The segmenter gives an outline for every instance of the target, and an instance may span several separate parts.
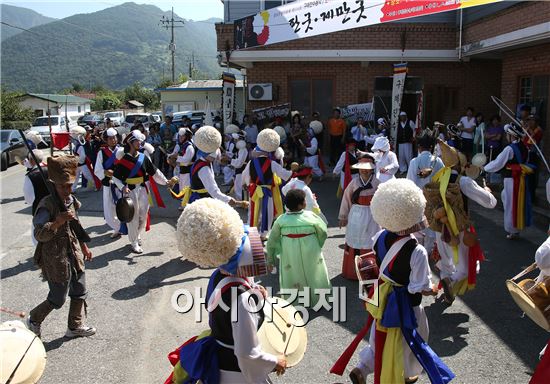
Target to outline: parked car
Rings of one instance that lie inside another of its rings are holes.
[[[121,125],[125,128],[131,131],[136,121],[140,121],[142,123],[146,130],[148,130],[150,126],[151,125],[155,123],[155,121],[153,117],[150,113],[135,113],[131,114],[128,114],[125,119],[123,124]]]
[[[203,125],[204,121],[206,115],[204,111],[189,111],[175,112],[172,114],[173,118],[173,122],[178,128],[182,126],[184,117],[191,119],[191,124],[198,124]],[[211,114],[212,120],[214,119],[215,115],[212,111]]]
[[[7,169],[10,165],[14,163],[18,160],[22,161],[27,155],[28,151],[18,131],[16,130],[0,130],[0,155],[1,161],[0,170],[3,171]]]
[[[151,114],[156,122],[162,123],[162,112],[158,111],[159,112],[152,112]]]
[[[111,121],[115,126],[119,126],[123,124],[125,118],[124,113],[123,111],[110,111],[104,113],[104,119],[105,119],[109,118]]]
[[[93,127],[97,126],[102,123],[103,123],[103,118],[101,115],[95,114],[87,114],[82,117],[82,119],[79,119],[78,124],[80,126],[85,126],[87,125],[93,128]]]
[[[50,135],[50,130],[49,126],[51,125],[52,133],[59,133],[66,132],[76,125],[71,119],[67,120],[65,116],[59,115],[52,115],[49,117],[47,116],[37,117],[34,121],[30,129],[31,130],[36,132],[41,135],[43,139],[46,143],[50,143],[51,140]]]

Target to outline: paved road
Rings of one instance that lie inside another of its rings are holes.
[[[48,362],[42,383],[161,383],[167,376],[171,369],[165,355],[184,341],[207,327],[206,322],[196,324],[193,313],[179,314],[171,307],[170,299],[176,289],[205,289],[211,271],[198,268],[180,258],[177,252],[174,229],[178,214],[175,202],[164,194],[169,209],[153,208],[153,229],[144,236],[144,255],[132,255],[125,238],[112,241],[102,219],[101,194],[81,191],[78,195],[83,204],[82,221],[91,234],[94,259],[86,265],[89,290],[89,323],[98,328],[97,336],[87,339],[68,340],[63,338],[68,308],[52,312],[43,325],[43,340],[48,352]],[[548,334],[521,315],[504,286],[504,281],[532,262],[536,248],[545,238],[545,232],[529,228],[521,240],[511,242],[505,241],[502,226],[502,212],[473,207],[473,217],[488,259],[482,266],[477,289],[447,308],[429,299],[424,300],[430,323],[430,344],[457,375],[455,383],[526,383],[537,361],[539,351],[548,338]],[[330,223],[329,236],[324,251],[333,285],[347,287],[347,322],[333,323],[331,312],[312,313],[308,329],[308,350],[302,363],[274,381],[278,383],[325,383],[348,382],[347,375],[341,378],[327,373],[329,368],[364,323],[366,316],[356,292],[357,287],[339,276],[344,233],[336,224],[338,204],[335,198],[336,182],[326,181],[312,186]],[[23,172],[21,167],[14,167],[0,174],[1,192],[1,297],[3,306],[27,311],[44,299],[47,293],[47,287],[32,264],[33,249],[30,238],[30,208],[23,203],[22,192]],[[272,276],[262,278],[264,285],[277,287],[276,279]],[[426,383],[428,379],[424,375],[420,381]],[[1,320],[9,318],[2,314]]]

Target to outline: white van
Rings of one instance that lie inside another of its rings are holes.
[[[32,124],[30,130],[36,132],[41,135],[44,141],[49,144],[51,140],[50,133],[50,123],[52,133],[59,133],[66,132],[77,125],[73,120],[67,120],[65,116],[59,115],[52,115],[48,117],[48,116],[37,117]]]

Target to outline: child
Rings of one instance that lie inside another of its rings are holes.
[[[345,242],[346,241],[344,256],[342,267],[342,274],[345,279],[357,280],[355,265],[355,256],[364,254],[371,250],[373,242],[372,238],[380,229],[378,225],[373,219],[370,210],[370,202],[379,184],[373,171],[376,167],[374,163],[374,159],[369,155],[365,155],[360,158],[358,163],[351,167],[359,171],[359,177],[352,180],[344,192],[339,213],[339,217],[340,227],[346,226]]]
[[[297,166],[297,171],[293,173],[292,178],[289,182],[282,187],[282,192],[285,197],[290,190],[298,189],[304,191],[306,198],[306,205],[305,209],[312,212],[321,217],[325,223],[328,223],[324,215],[323,215],[317,202],[316,196],[312,192],[309,186],[313,179],[313,172],[312,168],[306,165],[298,166],[297,162],[292,164]]]
[[[267,249],[268,265],[273,266],[278,258],[281,265],[279,279],[281,289],[296,289],[301,290],[310,289],[304,293],[306,298],[311,298],[310,305],[314,306],[319,300],[319,294],[315,292],[319,289],[331,290],[331,284],[328,277],[327,269],[322,252],[322,247],[327,237],[327,226],[319,217],[311,212],[304,210],[306,206],[306,195],[304,191],[299,189],[293,189],[287,192],[285,204],[288,212],[280,216],[274,223],[267,242]]]

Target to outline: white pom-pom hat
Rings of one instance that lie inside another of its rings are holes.
[[[384,136],[383,136],[376,138],[376,139],[372,147],[372,151],[376,151],[377,150],[385,152],[388,152],[390,149],[390,144],[388,138]]]
[[[230,124],[225,128],[224,133],[224,134],[228,134],[237,133],[240,131],[240,128],[237,126],[233,124]]]
[[[87,132],[85,128],[78,126],[70,129],[70,136],[75,139],[76,139],[81,136],[85,136]]]
[[[323,125],[321,121],[315,120],[314,120],[310,122],[309,126],[313,131],[316,135],[321,133],[323,129]]]
[[[265,257],[258,232],[255,228],[245,228],[238,212],[222,201],[211,198],[202,198],[188,205],[178,220],[176,233],[179,250],[183,258],[188,260],[202,267],[210,268],[219,267],[231,274],[242,276],[253,276],[266,273],[265,262]]]
[[[427,227],[426,217],[424,215],[426,200],[421,189],[416,186],[411,180],[405,179],[394,179],[381,184],[373,196],[370,207],[372,215],[375,221],[383,228],[400,235],[405,235],[419,231]]]
[[[266,128],[259,133],[257,137],[257,145],[261,151],[268,152],[270,153],[276,151],[280,144],[280,137],[278,133],[274,129]]]
[[[193,138],[193,141],[197,148],[201,151],[208,154],[214,153],[221,146],[222,142],[222,138],[220,132],[212,126],[203,126],[197,130]]]

